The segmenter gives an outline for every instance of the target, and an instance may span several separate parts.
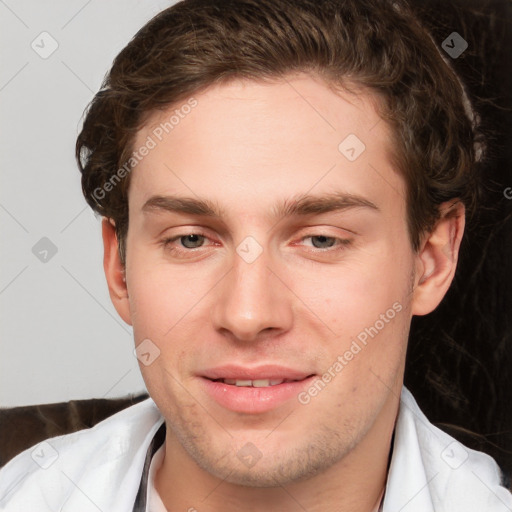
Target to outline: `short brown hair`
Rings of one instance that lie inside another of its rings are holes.
[[[90,104],[76,146],[77,161],[82,174],[82,189],[88,204],[98,213],[115,221],[121,259],[125,262],[125,243],[128,226],[128,191],[130,172],[124,172],[118,187],[112,180],[130,159],[134,137],[152,112],[172,105],[213,85],[236,79],[266,80],[282,78],[291,73],[306,72],[321,78],[330,86],[345,88],[355,85],[375,93],[381,99],[379,113],[392,127],[394,164],[406,183],[407,221],[412,247],[418,250],[422,233],[432,228],[439,216],[439,204],[452,199],[461,199],[469,213],[475,208],[478,186],[476,167],[480,137],[475,117],[460,80],[429,35],[416,19],[405,0],[184,0],[158,14],[140,30],[117,57],[100,90]]]

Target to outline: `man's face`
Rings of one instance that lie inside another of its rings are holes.
[[[382,428],[391,433],[398,404],[410,318],[415,259],[407,232],[404,181],[391,166],[389,126],[377,115],[370,94],[336,94],[322,83],[302,74],[288,80],[265,85],[247,81],[215,86],[196,96],[197,106],[180,110],[180,104],[154,115],[138,135],[133,149],[148,145],[148,135],[156,144],[133,170],[129,193],[129,220],[126,273],[128,320],[134,327],[135,344],[146,343],[147,361],[159,354],[150,365],[140,364],[147,388],[166,419],[170,436],[201,468],[232,483],[261,486],[300,479],[333,466]],[[330,194],[345,197],[342,208],[318,213],[312,208],[285,216],[281,205],[293,206],[298,197],[317,199]],[[162,198],[170,197],[206,201],[219,212],[220,217],[165,209],[176,204]],[[258,380],[254,388],[209,380],[238,377],[237,381]],[[167,134],[159,124],[167,122],[177,108],[182,114]],[[300,382],[270,385],[286,377]]]

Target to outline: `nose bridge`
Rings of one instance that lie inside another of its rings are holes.
[[[261,245],[252,237],[246,237],[236,248],[236,253],[233,254],[233,268],[226,276],[222,285],[219,289],[213,311],[212,319],[216,329],[225,329],[231,332],[237,339],[249,341],[255,339],[262,331],[272,329],[279,331],[289,328],[292,320],[290,298],[290,294],[286,293],[286,288],[270,269],[274,266],[272,255],[269,250]]]

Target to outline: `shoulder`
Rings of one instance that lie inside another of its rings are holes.
[[[21,453],[0,470],[0,510],[10,511],[25,510],[61,510],[64,504],[74,510],[124,510],[117,505],[124,501],[129,502],[131,496],[138,490],[134,483],[140,476],[147,448],[154,434],[164,420],[152,399],[147,399],[108,418],[92,428],[49,439]]]
[[[503,512],[512,510],[512,494],[502,484],[502,474],[496,462],[487,454],[468,448],[443,431],[431,424],[421,410],[410,392],[404,388],[402,393],[399,418],[397,422],[397,431],[406,436],[411,444],[417,444],[433,506],[436,512],[476,511]]]

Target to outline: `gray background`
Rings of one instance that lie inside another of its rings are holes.
[[[158,0],[64,0],[56,1],[0,0],[0,41],[2,58],[0,66],[0,241],[0,406],[14,406],[103,397],[111,398],[145,390],[133,349],[132,329],[119,318],[110,300],[102,266],[101,219],[93,214],[82,197],[79,172],[74,159],[74,146],[84,109],[98,89],[113,59],[142,25],[158,12],[175,2]]]

